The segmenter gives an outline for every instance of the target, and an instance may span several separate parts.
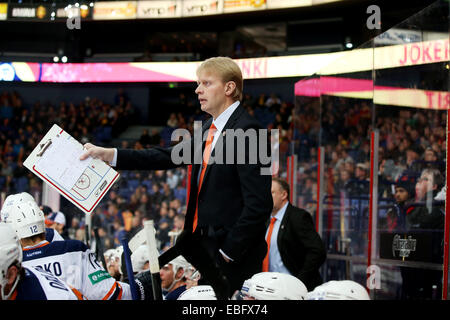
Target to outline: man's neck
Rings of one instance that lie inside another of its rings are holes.
[[[274,217],[288,202],[289,201],[284,201],[279,208],[276,209],[272,211],[272,215],[271,213],[272,217]]]
[[[175,284],[170,292],[172,292],[179,288],[180,287],[184,285],[186,285],[186,283],[181,281],[180,281]]]
[[[24,238],[20,240],[22,245],[22,247],[32,247],[37,245],[44,241],[45,241],[45,237],[42,239],[37,239],[33,240],[28,238]]]
[[[238,100],[235,101],[230,99],[227,99],[226,101],[217,112],[213,112],[215,113],[210,115],[214,118],[212,119],[215,120],[227,109],[234,103]]]

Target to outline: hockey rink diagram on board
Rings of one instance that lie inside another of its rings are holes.
[[[79,208],[86,213],[91,213],[95,208],[99,202],[119,176],[117,172],[104,162],[100,160],[91,157],[82,161],[78,159],[85,151],[82,145],[57,125],[53,126],[36,147],[27,159],[25,160],[24,165],[36,175]]]

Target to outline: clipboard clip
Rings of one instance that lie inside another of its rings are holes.
[[[47,142],[44,143],[40,145],[41,150],[35,155],[38,157],[42,157],[42,156],[44,153],[52,143],[52,140],[50,139],[48,139]]]

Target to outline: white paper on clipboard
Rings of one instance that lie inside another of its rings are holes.
[[[88,159],[81,161],[79,159],[81,155],[85,151],[82,145],[57,125],[55,124],[43,138],[25,161],[24,166],[53,188],[87,214],[91,214],[102,198],[118,178],[120,174],[101,160],[90,157]]]

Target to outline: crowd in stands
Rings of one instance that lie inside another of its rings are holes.
[[[369,104],[361,100],[327,97],[323,97],[320,109],[316,99],[305,100],[295,109],[293,103],[283,101],[274,93],[255,96],[244,94],[242,105],[267,129],[280,129],[280,175],[284,172],[283,166],[287,155],[298,154],[298,204],[314,214],[315,210],[317,171],[317,147],[320,141],[325,148],[326,178],[326,193],[329,197],[344,191],[346,196],[369,196],[370,134],[372,126],[372,111]],[[3,92],[0,97],[0,125],[1,164],[0,187],[5,194],[27,191],[33,194],[41,194],[42,182],[21,164],[54,122],[66,130],[81,143],[91,142],[100,145],[107,145],[130,125],[139,123],[139,115],[124,91],[120,90],[111,106],[95,98],[76,103],[61,102],[59,106],[48,105],[37,102],[32,106],[24,106],[20,95],[14,92]],[[92,226],[98,229],[100,244],[104,250],[119,246],[118,233],[126,229],[130,238],[142,228],[144,220],[155,220],[160,251],[170,247],[184,223],[188,174],[185,167],[172,170],[151,172],[123,171],[120,179],[106,195],[92,216]],[[377,106],[375,127],[380,131],[379,182],[380,197],[393,199],[392,186],[405,170],[414,171],[417,179],[423,167],[435,166],[441,169],[445,153],[445,113],[440,111],[402,108],[385,109]],[[204,120],[209,116],[200,111],[188,97],[180,95],[181,112],[173,112],[162,130],[144,130],[138,139],[121,141],[119,147],[143,148],[174,145],[170,134],[180,127],[193,133],[194,121]],[[65,206],[63,201],[62,211],[68,216],[64,236],[84,240],[85,215],[68,202]]]
[[[90,142],[99,145],[107,145],[117,141],[120,134],[128,127],[134,124],[139,124],[139,114],[123,90],[119,90],[111,106],[95,98],[88,98],[78,103],[62,102],[57,106],[37,101],[33,106],[25,105],[17,92],[2,92],[0,99],[0,113],[1,125],[0,129],[1,149],[0,162],[1,166],[0,189],[5,196],[24,191],[40,197],[42,193],[42,181],[23,166],[23,162],[53,124],[57,124],[82,143]],[[104,250],[120,245],[118,235],[121,230],[127,231],[130,239],[142,228],[144,219],[155,220],[160,250],[164,250],[172,245],[175,236],[183,227],[186,204],[187,180],[188,176],[186,168],[178,168],[173,170],[148,172],[130,171],[122,171],[120,179],[106,195],[92,216],[92,227],[99,233],[98,244]],[[179,99],[182,112],[171,113],[165,126],[161,131],[144,129],[139,139],[120,141],[119,147],[140,149],[155,146],[169,146],[175,144],[171,139],[172,131],[181,128],[186,129],[193,133],[194,121],[206,120],[208,115],[195,108],[192,101],[182,94]],[[244,107],[266,127],[280,129],[284,140],[289,141],[288,135],[292,132],[291,126],[293,105],[282,101],[273,94],[269,97],[264,95],[254,98],[247,94],[243,101]],[[83,213],[62,198],[60,211],[67,217],[63,237],[84,240],[86,220]],[[95,238],[92,232],[90,240]]]
[[[320,143],[325,149],[325,179],[327,195],[339,198],[339,194],[344,191],[347,196],[364,197],[369,198],[370,159],[370,139],[373,124],[379,132],[379,197],[393,200],[392,187],[402,174],[412,175],[417,180],[423,169],[430,167],[439,169],[444,173],[444,161],[446,153],[445,140],[446,115],[444,111],[377,106],[375,118],[376,122],[372,123],[372,111],[369,101],[322,96],[320,109],[317,99],[303,100],[295,118],[297,122],[294,128],[295,151],[299,160],[299,193],[302,197],[303,207],[316,201],[317,159],[317,147]]]

